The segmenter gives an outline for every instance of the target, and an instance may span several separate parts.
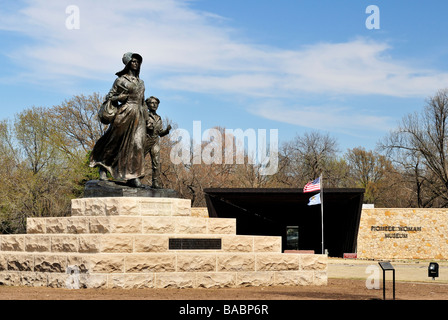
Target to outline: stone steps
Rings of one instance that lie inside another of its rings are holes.
[[[75,276],[83,287],[92,288],[137,287],[141,286],[159,288],[174,287],[178,288],[189,287],[208,287],[270,285],[283,285],[326,284],[326,257],[321,255],[300,255],[276,253],[215,253],[176,252],[174,253],[142,254],[71,254],[13,253],[0,255],[0,283],[10,285],[27,285],[27,281],[36,286],[66,287],[66,283],[73,276],[66,270],[75,270]]]
[[[0,271],[0,285],[15,286],[50,287],[54,288],[77,289],[83,288],[96,289],[155,289],[173,288],[177,289],[196,288],[228,288],[262,286],[290,286],[327,285],[326,272],[319,272],[302,270],[300,271],[279,271],[257,272],[178,272],[152,273],[104,273],[90,274],[86,273],[74,274],[47,272],[12,271],[4,272]]]
[[[0,270],[46,272],[55,272],[66,273],[67,267],[76,265],[81,273],[126,273],[169,272],[238,272],[261,271],[289,271],[312,270],[324,270],[326,266],[323,256],[308,254],[258,253],[188,252],[177,252],[166,253],[112,253],[108,254],[102,253],[90,254],[68,253],[30,253],[16,252],[2,253],[0,257]]]
[[[103,288],[198,288],[273,285],[323,285],[327,283],[327,255],[281,253],[282,237],[268,236],[236,235],[236,219],[210,218],[192,210],[190,200],[171,198],[118,197],[114,198],[86,198],[72,200],[72,215],[68,217],[27,219],[27,233],[19,235],[0,235],[0,284],[33,286]]]
[[[104,197],[106,198],[84,198],[72,200],[71,213],[72,216],[160,216],[191,216],[191,201],[187,199],[163,198],[145,198],[133,197],[111,198]]]
[[[76,234],[121,233],[162,234],[168,233],[173,234],[236,234],[236,219],[171,216],[172,217],[140,216],[76,216],[72,217],[42,218],[27,218],[27,234]]]
[[[204,252],[214,251],[221,252],[268,252],[281,253],[281,237],[215,234],[211,235],[203,234],[129,234],[109,233],[107,234],[32,234],[10,235],[2,235],[0,239],[0,248],[1,252],[24,252],[73,253],[148,253],[171,252],[178,251],[175,249],[170,249],[169,244],[170,239],[202,239],[206,240],[213,239],[220,239],[220,249],[213,249],[193,250]]]

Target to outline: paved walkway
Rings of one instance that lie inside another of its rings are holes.
[[[419,261],[414,260],[410,261],[390,261],[395,270],[395,277],[396,281],[426,282],[433,283],[448,283],[448,261]],[[377,261],[369,260],[346,259],[328,258],[328,278],[361,279],[366,279],[372,276],[375,270],[379,270],[379,275],[382,282],[383,276],[383,272]],[[437,262],[439,265],[439,277],[435,278],[435,280],[428,276],[428,268],[430,262]],[[392,271],[386,271],[386,280],[392,280]]]

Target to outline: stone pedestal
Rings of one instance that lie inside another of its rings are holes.
[[[175,198],[130,196],[132,197],[107,197],[73,199],[71,217],[47,218],[27,218],[27,234],[0,236],[0,284],[9,285],[44,286],[70,288],[76,287],[87,288],[217,288],[221,287],[327,285],[327,257],[323,255],[281,253],[281,237],[236,235],[236,219],[212,218],[192,215],[190,200]]]
[[[84,198],[111,197],[149,197],[172,198],[179,198],[178,194],[175,190],[169,189],[155,189],[143,184],[141,188],[130,187],[123,183],[111,181],[91,180],[86,183],[84,193]]]

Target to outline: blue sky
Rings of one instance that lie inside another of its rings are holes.
[[[77,94],[107,93],[115,78],[115,72],[122,69],[121,57],[126,51],[139,52],[144,58],[140,77],[146,82],[146,96],[155,95],[161,100],[159,114],[169,117],[182,128],[192,132],[194,121],[201,121],[203,130],[217,126],[233,129],[278,129],[280,144],[306,132],[317,130],[337,138],[341,151],[360,146],[371,150],[406,113],[422,110],[427,97],[448,86],[448,41],[446,36],[448,3],[440,0],[368,0],[194,0],[190,1],[164,0],[130,0],[126,1],[104,0],[44,0],[12,1],[0,0],[0,69],[0,119],[13,118],[15,114],[31,106],[54,106]],[[370,4],[379,7],[380,29],[368,30],[365,23],[370,14],[365,11]],[[73,4],[79,11],[79,28],[67,28],[67,22],[74,12],[66,9]]]

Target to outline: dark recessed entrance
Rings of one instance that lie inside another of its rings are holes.
[[[297,250],[312,250],[316,253],[321,253],[322,241],[321,205],[308,206],[309,198],[316,193],[305,193],[300,189],[233,189],[204,189],[208,210],[210,217],[237,218],[237,234],[246,235],[269,235],[282,237],[283,250],[287,250],[297,244]],[[324,189],[323,197],[324,207],[324,246],[331,257],[342,257],[344,253],[356,253],[357,238],[363,199],[364,189]]]

